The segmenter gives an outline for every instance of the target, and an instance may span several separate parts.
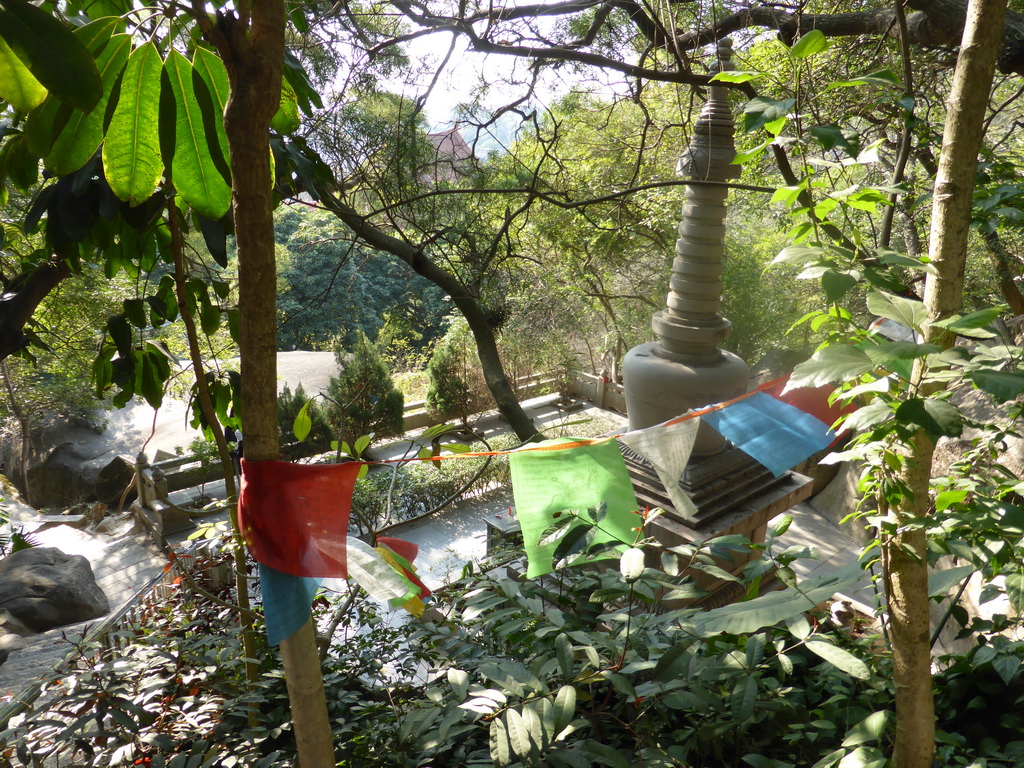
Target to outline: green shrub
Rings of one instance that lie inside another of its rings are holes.
[[[832,627],[824,614],[801,614],[806,597],[791,591],[788,618],[773,625],[756,599],[729,606],[712,619],[695,607],[665,612],[661,602],[665,589],[691,590],[688,580],[647,569],[628,582],[616,568],[572,567],[538,580],[510,579],[504,574],[469,576],[436,596],[434,616],[406,623],[366,600],[354,600],[323,666],[324,683],[339,765],[387,768],[490,766],[713,766],[748,768],[885,764],[894,728],[891,662],[879,637]],[[260,642],[261,678],[254,688],[244,686],[243,655],[234,611],[195,596],[181,583],[169,597],[147,600],[106,646],[81,647],[73,670],[51,684],[38,712],[12,720],[0,734],[0,754],[12,765],[71,764],[85,768],[115,765],[290,767],[296,762],[287,692],[278,654]],[[1020,737],[1024,644],[988,636],[973,652],[944,659],[947,668],[935,676],[940,761],[943,766],[1020,765],[1024,750]],[[741,546],[734,536],[688,552],[693,562],[708,564]],[[726,631],[742,615],[749,632]],[[792,559],[782,552],[771,562],[783,570]],[[318,599],[319,626],[332,605]],[[756,560],[742,578],[765,571]]]
[[[309,408],[308,413],[311,423],[310,431],[299,447],[298,455],[312,455],[326,452],[330,449],[332,441],[336,439],[335,430],[329,419],[327,407],[318,399],[314,399]],[[293,429],[296,417],[309,399],[300,383],[293,394],[287,383],[278,397],[278,407],[277,414],[280,444],[284,446],[296,442],[296,437]]]
[[[376,440],[401,434],[403,430],[404,400],[402,393],[395,387],[390,371],[375,347],[360,331],[355,347],[349,355],[339,348],[335,351],[341,370],[340,376],[331,378],[327,394],[330,404],[327,410],[331,424],[341,424],[341,438],[351,446],[358,437],[373,433]]]
[[[489,459],[482,457],[468,457],[435,462],[429,461],[374,467],[355,487],[352,506],[352,518],[361,532],[376,530],[385,525],[410,519],[434,510],[445,502],[452,503],[475,492],[505,485],[509,482],[508,457],[499,456]],[[489,443],[492,449],[501,450],[518,443],[512,436],[503,436]],[[475,451],[487,450],[487,446],[477,442],[470,447]]]
[[[427,368],[428,384],[426,399],[427,412],[438,421],[460,420],[465,426],[469,417],[491,406],[493,402],[482,373],[471,334],[464,320],[452,321],[451,328],[435,348]]]

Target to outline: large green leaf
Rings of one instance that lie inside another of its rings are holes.
[[[921,301],[908,299],[875,291],[870,291],[867,297],[867,306],[870,312],[881,317],[887,318],[916,331],[920,331],[927,317],[927,313]]]
[[[888,710],[881,710],[871,714],[848,731],[842,743],[844,747],[855,746],[872,741],[877,741],[882,738],[888,725],[894,717],[893,713]]]
[[[1018,614],[1024,612],[1024,571],[1016,573],[1010,573],[1006,575],[1004,585],[1006,595],[1014,612]]]
[[[829,642],[812,638],[805,643],[806,648],[839,669],[859,679],[868,679],[871,673],[866,664],[861,660],[849,652]]]
[[[301,124],[297,100],[295,91],[287,80],[282,80],[281,93],[279,109],[272,119],[271,126],[277,132],[283,134],[290,134],[297,130]]]
[[[943,351],[940,346],[932,344],[919,344],[903,341],[890,341],[872,345],[865,345],[864,351],[876,365],[888,368],[897,361],[914,359]]]
[[[227,212],[231,201],[231,189],[216,167],[204,124],[204,118],[196,94],[192,74],[192,66],[184,56],[173,50],[168,55],[164,66],[170,82],[175,102],[175,123],[174,154],[170,161],[171,173],[175,188],[186,203],[203,215],[211,219],[218,219]],[[213,151],[219,153],[219,148],[214,140]]]
[[[104,172],[109,185],[118,198],[136,205],[149,198],[157,187],[164,170],[160,148],[159,123],[162,60],[155,43],[148,42],[132,51],[125,68],[119,94],[103,145]]]
[[[889,402],[883,401],[876,401],[858,409],[848,417],[844,424],[844,428],[856,432],[863,431],[887,420],[892,416],[893,408]]]
[[[975,572],[976,568],[970,564],[941,570],[930,574],[928,578],[928,591],[929,597],[944,597],[950,589],[958,584]]]
[[[712,637],[721,633],[740,634],[751,633],[786,620],[810,610],[822,601],[830,598],[837,592],[850,586],[864,576],[858,562],[851,562],[828,576],[806,579],[799,585],[799,589],[790,588],[770,593],[749,601],[729,605],[689,617],[702,637]]]
[[[790,56],[794,59],[803,59],[828,48],[828,40],[820,30],[813,29],[800,37],[789,51]]]
[[[231,179],[228,160],[228,143],[224,125],[223,116],[229,94],[229,81],[227,72],[222,60],[207,49],[197,47],[193,59],[194,70],[202,79],[212,100],[213,126],[221,153],[214,155],[214,160],[223,177],[230,183]],[[208,137],[211,131],[207,125]]]
[[[795,99],[790,99],[778,101],[759,96],[752,99],[744,106],[743,127],[746,132],[750,132],[760,128],[784,121],[789,111],[795,105]],[[778,131],[772,131],[773,135],[777,135]]]
[[[934,441],[943,436],[959,436],[963,430],[962,418],[958,408],[947,401],[934,398],[912,398],[900,403],[895,412],[895,418],[906,425],[923,430]]]
[[[131,49],[131,36],[126,34],[114,35],[96,58],[103,84],[103,94],[93,109],[86,113],[76,109],[72,113],[66,125],[55,141],[46,162],[47,167],[59,176],[70,174],[86,164],[103,141],[103,126],[106,108],[115,83],[126,65]]]
[[[628,584],[632,584],[638,580],[642,574],[644,569],[644,553],[643,549],[635,547],[630,547],[623,552],[620,558],[620,571],[624,581]]]
[[[1001,402],[1011,401],[1024,392],[1024,371],[1001,371],[979,370],[968,373],[967,377],[975,386],[996,398]]]
[[[45,159],[50,153],[57,136],[62,132],[69,119],[75,112],[71,105],[51,95],[43,105],[29,114],[25,130],[29,140],[29,146],[36,157]],[[75,30],[74,34],[94,57],[103,51],[120,21],[117,19],[99,19]]]
[[[556,695],[553,707],[554,725],[556,735],[569,726],[575,714],[576,704],[576,690],[574,686],[566,684],[562,686]]]
[[[959,315],[934,322],[935,327],[943,328],[963,336],[982,339],[995,338],[997,334],[986,328],[1001,315],[1003,311],[1001,307],[991,307],[961,316]]]
[[[5,100],[18,109],[27,112],[33,109],[45,100],[47,93],[46,88],[34,77],[25,64],[0,36],[0,99]]]
[[[66,26],[47,11],[24,0],[0,0],[0,35],[14,53],[28,68],[39,83],[59,98],[84,111],[92,109],[102,94],[102,84],[95,61],[81,41]]]
[[[738,678],[730,698],[730,707],[735,722],[747,722],[753,714],[758,689],[756,676],[751,675],[745,675]]]
[[[846,345],[833,345],[819,350],[808,360],[796,366],[790,380],[790,387],[816,387],[831,383],[850,380],[872,369],[874,364],[865,352],[857,347]]]

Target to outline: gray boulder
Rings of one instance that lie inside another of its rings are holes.
[[[96,582],[89,561],[81,555],[68,555],[54,548],[36,547],[15,552],[0,561],[0,607],[34,632],[42,632],[52,628],[100,617],[109,612],[110,608],[106,596]]]

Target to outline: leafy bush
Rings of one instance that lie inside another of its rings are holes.
[[[327,452],[331,447],[331,443],[335,438],[334,428],[329,419],[327,409],[319,400],[313,400],[307,412],[311,423],[310,431],[302,442],[301,452],[306,455],[310,455]],[[300,383],[293,394],[286,384],[278,397],[277,416],[281,446],[293,443],[296,439],[293,429],[296,417],[309,399]]]
[[[428,364],[428,386],[426,398],[426,406],[430,416],[442,422],[457,418],[464,426],[472,415],[490,407],[492,399],[483,376],[469,329],[464,320],[453,321],[449,331],[436,346]]]
[[[339,765],[390,768],[477,766],[721,766],[725,768],[779,768],[883,765],[890,748],[894,718],[889,656],[879,638],[831,625],[826,614],[801,612],[835,585],[804,582],[799,588],[705,612],[695,607],[666,610],[663,600],[698,596],[690,581],[624,559],[620,568],[572,567],[538,580],[524,581],[514,573],[470,576],[437,595],[430,615],[407,624],[363,599],[351,603],[324,666],[324,681]],[[287,693],[277,653],[260,647],[262,678],[253,689],[244,686],[242,654],[235,614],[178,588],[169,599],[149,600],[107,648],[82,648],[74,671],[48,686],[49,700],[34,715],[15,718],[0,735],[0,752],[12,765],[71,764],[85,768],[133,764],[164,768],[296,765]],[[967,655],[945,658],[946,669],[936,677],[941,765],[1020,765],[1023,644],[994,636]],[[702,569],[744,545],[735,536],[680,551]],[[772,536],[762,547],[768,559],[751,563],[741,579],[748,583],[774,565],[783,576],[800,550],[772,553]],[[334,607],[321,597],[315,611]]]
[[[402,393],[396,389],[390,372],[376,348],[363,333],[359,332],[355,347],[349,355],[339,348],[335,353],[341,368],[340,376],[330,379],[327,395],[331,403],[327,410],[331,424],[341,424],[341,439],[352,445],[360,436],[372,434],[378,439],[401,434],[403,430],[404,400]]]

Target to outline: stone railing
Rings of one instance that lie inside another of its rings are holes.
[[[610,381],[607,377],[584,373],[578,373],[574,382],[573,389],[575,393],[582,398],[590,401],[600,408],[611,409],[626,414],[626,403],[623,385]]]
[[[151,532],[158,541],[165,535],[187,529],[193,526],[192,518],[200,514],[209,514],[219,511],[226,502],[217,507],[198,510],[190,509],[171,500],[170,494],[180,490],[199,487],[206,483],[224,479],[223,470],[219,460],[205,461],[195,455],[183,455],[150,463],[145,453],[139,453],[136,459],[136,486],[137,498],[131,507],[132,512]]]

